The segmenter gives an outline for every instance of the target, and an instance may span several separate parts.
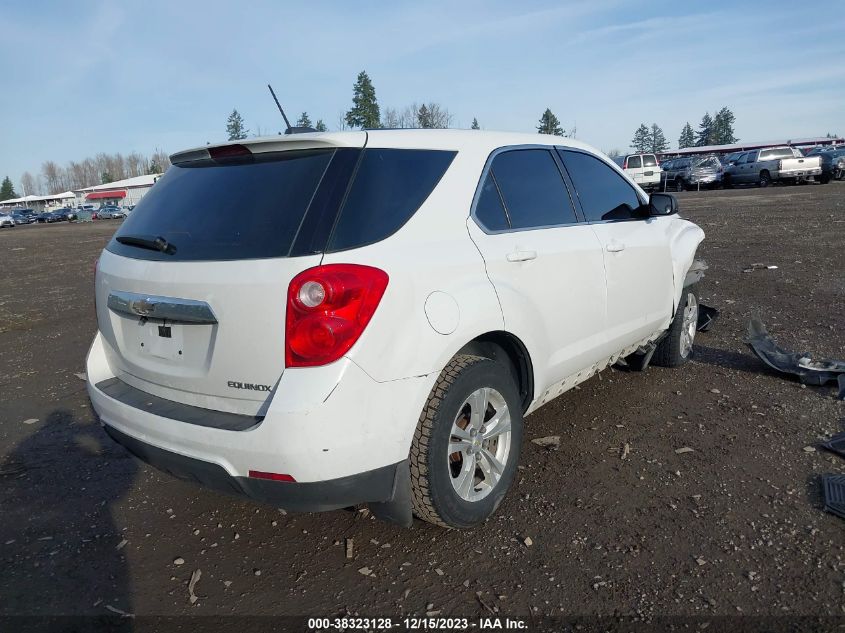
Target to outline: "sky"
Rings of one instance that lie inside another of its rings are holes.
[[[685,121],[697,127],[703,114],[727,106],[736,114],[735,135],[748,142],[845,133],[845,10],[836,2],[810,6],[802,2],[641,2],[601,0],[574,3],[545,1],[345,2],[250,0],[245,2],[80,0],[73,1],[3,0],[0,4],[0,122],[0,178],[8,174],[17,185],[24,170],[36,174],[47,159],[63,164],[102,152],[151,153],[159,147],[168,153],[225,139],[226,116],[237,107],[251,133],[278,133],[283,123],[265,85],[271,82],[291,120],[304,110],[334,130],[351,103],[353,81],[362,69],[370,74],[381,108],[434,101],[451,111],[454,127],[469,127],[475,116],[483,129],[533,132],[544,109],[550,107],[567,130],[575,126],[577,138],[604,150],[626,150],[639,123],[660,125],[674,148]]]

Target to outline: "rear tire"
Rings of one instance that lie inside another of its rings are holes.
[[[457,355],[442,371],[421,414],[411,447],[410,458],[413,511],[421,519],[443,527],[466,528],[480,524],[495,512],[508,490],[516,474],[523,429],[522,406],[512,374],[503,363],[479,356]]]
[[[764,170],[760,173],[758,182],[759,186],[764,188],[769,186],[772,181],[769,172]]]
[[[686,363],[692,355],[692,347],[697,329],[698,313],[698,303],[695,293],[688,288],[683,291],[678,308],[666,335],[659,343],[652,359],[651,364],[666,367],[678,367]]]
[[[677,178],[675,183],[676,189],[677,192],[681,192],[685,190],[686,188],[683,179],[679,178]]]

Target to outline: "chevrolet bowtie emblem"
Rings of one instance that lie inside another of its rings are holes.
[[[143,316],[147,316],[153,313],[157,305],[157,302],[147,299],[142,299],[132,302],[132,308],[135,313]]]

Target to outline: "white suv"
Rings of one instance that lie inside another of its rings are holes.
[[[486,519],[501,502],[515,475],[523,434],[523,417],[613,363],[681,365],[690,354],[697,321],[697,301],[686,280],[703,230],[678,216],[673,196],[653,193],[651,200],[603,155],[575,140],[549,136],[468,131],[386,130],[289,135],[200,148],[173,155],[172,165],[121,226],[100,257],[96,274],[97,334],[87,358],[88,392],[107,433],[137,456],[172,475],[297,511],[327,510],[367,503],[377,516],[409,526],[413,515],[443,526],[470,527]]]

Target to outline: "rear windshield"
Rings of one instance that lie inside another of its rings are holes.
[[[780,158],[793,158],[793,151],[789,148],[780,148],[776,149],[764,150],[760,152],[760,160],[770,160]]]
[[[168,261],[230,260],[286,257],[324,252],[330,240],[332,250],[347,249],[378,241],[392,234],[412,216],[439,181],[454,156],[454,152],[415,150],[320,149],[287,151],[222,162],[204,161],[172,166],[137,205],[106,248],[111,252],[131,258]],[[152,245],[160,237],[170,246],[166,252],[137,245],[140,240]]]

